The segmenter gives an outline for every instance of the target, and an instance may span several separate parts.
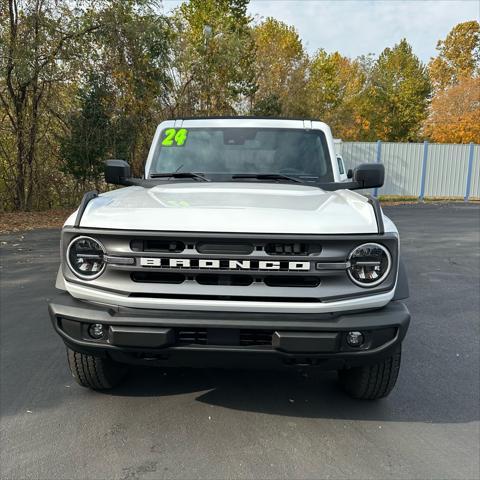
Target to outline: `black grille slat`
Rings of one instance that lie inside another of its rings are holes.
[[[193,277],[196,281],[198,283],[202,285],[216,285],[239,286],[250,286],[253,282],[253,277],[249,275],[240,275],[218,274],[200,274]]]
[[[272,341],[273,331],[257,330],[240,330],[240,346],[256,346],[271,345]]]
[[[201,345],[207,345],[207,329],[184,329],[186,330],[177,329],[176,334],[176,339],[178,344],[183,345],[188,345],[192,344]]]
[[[211,273],[200,274],[190,273],[188,276],[182,273],[169,271],[167,272],[157,271],[151,272],[145,271],[136,271],[131,273],[131,278],[133,282],[140,283],[180,284],[181,284],[189,278],[201,285],[224,286],[249,286],[255,283],[273,287],[314,288],[320,285],[320,277],[314,276],[290,276],[269,274],[271,275],[263,277],[249,275],[220,273],[219,274]]]
[[[220,254],[231,255],[247,255],[251,254],[254,250],[255,246],[250,243],[214,242],[200,242],[196,244],[196,249],[200,254],[216,255]]]
[[[173,253],[179,253],[185,251],[185,243],[175,240],[147,239],[135,239],[130,242],[130,247],[133,251],[148,252]]]
[[[186,279],[185,275],[181,273],[171,272],[147,272],[137,271],[131,273],[131,278],[134,282],[139,283],[152,283],[175,284],[179,284],[183,283]]]
[[[267,286],[272,287],[295,287],[312,288],[317,287],[320,283],[320,278],[315,276],[283,276],[271,276],[264,278],[264,282]]]
[[[269,255],[294,256],[305,256],[319,254],[322,249],[320,244],[316,243],[308,243],[294,242],[290,243],[284,242],[274,242],[265,244],[265,252]]]

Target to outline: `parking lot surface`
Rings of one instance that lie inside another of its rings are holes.
[[[413,319],[404,344],[402,366],[398,383],[390,397],[374,403],[351,400],[338,389],[333,372],[284,372],[135,368],[124,385],[108,393],[92,392],[75,384],[68,371],[63,344],[51,328],[46,301],[55,294],[54,282],[59,260],[59,232],[53,229],[1,236],[0,407],[1,411],[0,474],[1,479],[113,479],[143,480],[161,478],[244,478],[421,479],[436,478],[475,479],[480,477],[479,382],[480,207],[476,205],[444,204],[387,207],[383,210],[396,222],[402,237],[401,246],[409,274],[411,296],[408,303]]]

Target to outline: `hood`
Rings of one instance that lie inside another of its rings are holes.
[[[80,226],[90,228],[159,231],[190,231],[195,232],[303,234],[354,234],[377,233],[377,226],[373,208],[363,196],[348,190],[329,192],[310,186],[283,184],[249,183],[180,183],[176,182],[148,188],[140,187],[129,187],[105,193],[94,199],[89,203],[82,217]],[[65,224],[73,224],[74,214]]]

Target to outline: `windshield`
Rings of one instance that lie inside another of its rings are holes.
[[[170,128],[161,132],[159,144],[150,169],[149,175],[176,172],[190,172],[201,173],[215,180],[215,175],[256,174],[281,174],[296,177],[311,177],[320,182],[333,182],[333,177],[326,139],[323,132],[316,130],[273,128],[202,128],[176,129]]]

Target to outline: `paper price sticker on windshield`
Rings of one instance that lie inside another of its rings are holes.
[[[169,128],[164,131],[163,134],[164,137],[161,143],[162,146],[170,147],[173,146],[182,146],[186,143],[188,133],[187,129],[183,128],[179,129]]]

